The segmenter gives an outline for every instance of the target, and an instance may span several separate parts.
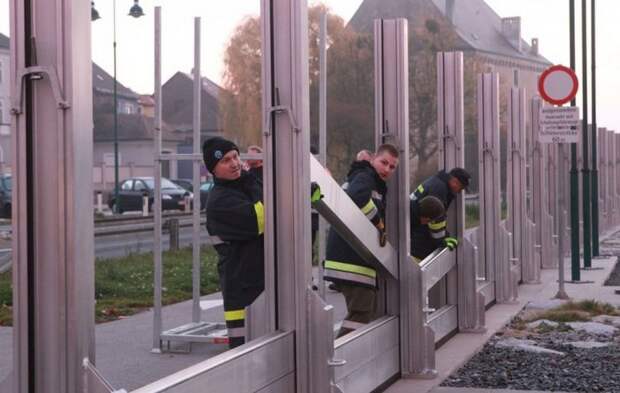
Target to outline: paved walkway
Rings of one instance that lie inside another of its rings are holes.
[[[520,286],[518,302],[513,304],[496,304],[486,312],[486,321],[487,333],[480,334],[459,333],[436,351],[436,360],[438,377],[432,380],[401,379],[387,389],[385,393],[451,393],[461,392],[466,393],[517,392],[506,390],[454,388],[437,387],[441,382],[464,364],[476,353],[481,350],[485,343],[529,302],[552,298],[557,292],[558,286],[557,281],[558,273],[557,269],[542,271],[540,284]],[[590,283],[576,284],[566,284],[566,291],[573,300],[595,299],[620,306],[620,295],[615,294],[615,287],[606,287],[602,285],[613,269],[617,260],[617,256],[608,256],[593,259],[593,270],[582,270],[581,280]],[[602,250],[605,250],[604,243],[608,240],[610,250],[614,248],[613,244],[620,240],[619,228],[602,236]],[[570,258],[566,258],[565,263],[566,276],[570,278]]]

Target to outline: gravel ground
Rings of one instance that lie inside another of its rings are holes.
[[[542,390],[574,392],[601,392],[620,393],[620,333],[616,332],[615,336],[607,336],[575,331],[561,323],[557,329],[547,326],[526,330],[517,330],[515,325],[510,326],[496,336],[476,355],[463,367],[443,382],[441,386],[531,390]],[[526,350],[504,347],[500,343],[525,340],[536,346],[560,352],[564,355],[535,353]],[[609,344],[605,347],[593,348],[578,348],[571,346],[571,342],[594,342]]]

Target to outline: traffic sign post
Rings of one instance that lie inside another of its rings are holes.
[[[560,107],[575,97],[578,89],[578,80],[573,70],[561,65],[555,65],[544,71],[539,80],[538,87],[539,93],[544,100],[551,104],[556,105],[555,107],[541,107],[539,119],[540,125],[539,142],[544,143],[551,143],[558,144],[558,174],[557,178],[558,184],[558,197],[556,201],[558,218],[559,252],[558,270],[559,286],[556,298],[565,299],[569,298],[565,290],[564,265],[564,212],[560,210],[564,203],[564,172],[564,143],[577,143],[579,138],[578,126],[579,118],[579,107]]]

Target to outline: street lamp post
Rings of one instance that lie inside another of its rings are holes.
[[[119,197],[119,168],[118,145],[118,108],[117,85],[117,58],[116,21],[116,0],[113,0],[113,74],[113,95],[114,117],[114,201],[114,214],[118,213]],[[130,9],[128,15],[137,18],[145,15],[139,4],[139,0],[134,0],[134,4]],[[94,7],[94,2],[91,2],[91,20],[96,20],[100,18],[99,14]]]

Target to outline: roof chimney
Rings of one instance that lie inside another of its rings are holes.
[[[539,54],[539,42],[538,38],[532,38],[531,43],[531,54],[538,56]]]
[[[509,42],[514,48],[520,52],[522,51],[521,42],[521,17],[510,17],[508,18],[502,18],[502,34]]]
[[[455,4],[456,0],[446,0],[445,13],[446,17],[447,17],[451,24],[454,24],[454,16]]]

